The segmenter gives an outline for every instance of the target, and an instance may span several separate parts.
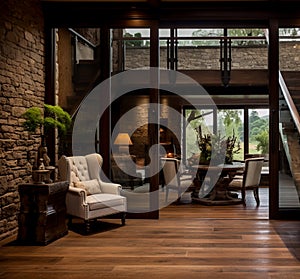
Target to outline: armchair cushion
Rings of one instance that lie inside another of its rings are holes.
[[[117,206],[123,205],[125,207],[126,200],[124,197],[116,195],[111,194],[107,194],[101,193],[103,194],[98,194],[87,196],[86,200],[89,206],[89,210],[93,211],[94,210],[106,208],[113,208]]]
[[[74,182],[74,187],[79,188],[86,190],[88,196],[89,195],[97,194],[101,193],[100,185],[98,180],[96,179],[92,179],[94,180],[90,180]]]

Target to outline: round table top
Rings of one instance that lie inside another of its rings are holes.
[[[239,163],[228,164],[210,165],[200,165],[202,164],[196,165],[192,165],[191,167],[196,170],[203,170],[205,171],[209,169],[213,170],[216,169],[223,169],[225,171],[234,171],[243,169],[245,166],[245,164],[243,163],[237,162]]]

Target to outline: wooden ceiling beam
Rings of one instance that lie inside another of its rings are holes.
[[[240,26],[244,23],[252,27],[254,23],[258,26],[267,26],[269,18],[275,18],[287,25],[289,21],[300,24],[298,20],[300,16],[297,5],[297,1],[254,1],[214,1],[189,2],[187,1],[173,2],[168,2],[156,0],[150,0],[143,2],[126,2],[122,1],[118,2],[78,2],[42,1],[46,21],[52,25],[59,26],[76,26],[78,25],[86,27],[106,25],[107,26],[114,26],[118,25],[125,26],[132,20],[158,20],[159,25],[162,26],[173,24],[177,25],[200,25],[216,26],[222,24],[226,27]]]

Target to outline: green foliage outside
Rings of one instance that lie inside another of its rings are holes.
[[[219,110],[218,113],[218,118],[219,122],[218,127],[220,127],[224,129],[224,131],[219,131],[226,137],[235,135],[238,137],[237,138],[241,139],[243,133],[242,126],[242,110],[233,110],[227,109],[225,110]]]
[[[252,45],[262,45],[266,44],[266,42],[264,38],[264,33],[263,29],[228,29],[227,31],[227,35],[231,37],[246,37],[244,38],[246,39],[236,39],[231,41],[231,45],[233,46]],[[201,29],[194,31],[192,34],[193,37],[219,37],[224,36],[224,30],[222,29]],[[191,45],[200,46],[219,46],[220,43],[219,40],[193,40]],[[263,40],[251,40],[246,38],[247,36],[261,36]]]
[[[125,46],[132,47],[142,47],[143,45],[143,40],[126,40],[125,42]],[[127,33],[124,34],[124,37],[127,38],[141,38],[142,36],[142,34],[140,33],[135,33],[133,36],[132,34],[127,32]]]
[[[244,160],[244,136],[243,113],[243,109],[224,109],[218,110],[217,117],[218,133],[223,137],[230,137],[235,136],[240,144],[241,151],[234,155],[234,160]],[[249,153],[256,153],[269,154],[269,117],[260,117],[257,110],[251,110],[249,117]],[[206,124],[205,119],[206,116],[198,117],[208,112],[205,110],[186,110],[186,116],[187,120],[192,113],[195,119],[190,121],[186,129],[186,154],[187,158],[200,152],[197,142],[197,135],[194,128],[201,126],[202,132],[204,134],[213,134],[213,127]]]
[[[261,154],[268,154],[269,152],[269,132],[268,130],[264,130],[260,132],[255,138],[258,143],[257,146],[257,151],[260,151]]]
[[[258,113],[256,110],[252,110],[249,117],[249,140],[251,145],[252,143],[252,146],[256,146],[255,150],[250,150],[250,153],[258,153],[265,154],[269,153],[269,118],[267,118],[259,117]]]
[[[243,160],[244,146],[244,145],[240,143],[244,141],[243,132],[243,121],[242,116],[243,118],[242,110],[238,109],[223,109],[218,111],[218,127],[220,127],[220,133],[227,138],[228,137],[236,137],[237,139],[237,143],[239,147],[239,152],[234,153],[233,155],[233,159],[236,160]],[[225,129],[222,132],[221,128]]]
[[[190,120],[189,123],[186,128],[186,145],[187,157],[189,157],[200,152],[198,147],[197,140],[197,135],[195,131],[196,128],[200,126],[202,127],[202,131],[204,135],[205,134],[212,133],[211,127],[208,127],[205,123],[204,118],[200,116],[206,113],[212,113],[212,110],[192,110],[188,109],[187,111],[186,109],[186,117],[188,120],[193,113],[193,120]]]
[[[262,154],[266,154],[269,153],[269,119],[267,118],[263,118],[258,115],[257,111],[253,110],[250,115],[249,122],[249,141],[255,146],[256,146],[255,150],[252,150],[252,152],[257,152]]]
[[[224,36],[224,29],[203,29],[193,30],[191,29],[190,39],[181,39],[178,36],[178,46],[220,46],[220,39],[213,39],[213,37],[220,37]],[[231,40],[231,46],[245,46],[262,45],[266,45],[267,43],[265,39],[264,29],[255,28],[253,29],[245,28],[247,29],[232,29],[228,28],[227,31],[227,35],[231,37],[246,37],[244,38]],[[143,47],[141,46],[150,47],[150,40],[128,40],[124,42],[126,46],[135,47]],[[297,36],[300,32],[300,28],[282,28],[278,30],[280,36]],[[133,34],[128,32],[124,34],[125,38],[140,38],[143,36],[140,32]],[[258,37],[262,37],[261,40],[246,39],[251,36]],[[193,37],[212,37],[212,39],[193,39]],[[166,46],[167,44],[166,40],[161,40],[160,43],[161,46]]]
[[[282,36],[297,36],[300,31],[300,28],[280,28],[279,31],[279,35]]]

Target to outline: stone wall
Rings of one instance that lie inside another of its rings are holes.
[[[178,70],[189,70],[193,69],[204,70],[220,70],[220,65],[219,59],[220,57],[220,51],[218,47],[179,47],[178,52]],[[268,48],[265,44],[261,46],[255,46],[251,47],[243,46],[238,46],[232,47],[232,70],[237,69],[268,69]],[[280,42],[280,66],[281,70],[300,70],[300,44],[292,41],[288,42]],[[132,69],[136,68],[149,67],[150,55],[150,49],[146,47],[138,48],[127,47],[125,53],[125,69]],[[167,68],[167,52],[165,46],[160,49],[160,64],[162,68]]]
[[[32,135],[25,131],[22,126],[23,120],[22,115],[27,108],[34,106],[43,107],[44,101],[44,85],[45,81],[44,58],[44,33],[43,18],[40,0],[29,0],[25,1],[13,0],[2,0],[0,3],[0,185],[0,240],[16,233],[18,228],[17,220],[19,207],[19,203],[18,184],[29,182],[31,178],[31,168],[40,140],[39,135]]]

